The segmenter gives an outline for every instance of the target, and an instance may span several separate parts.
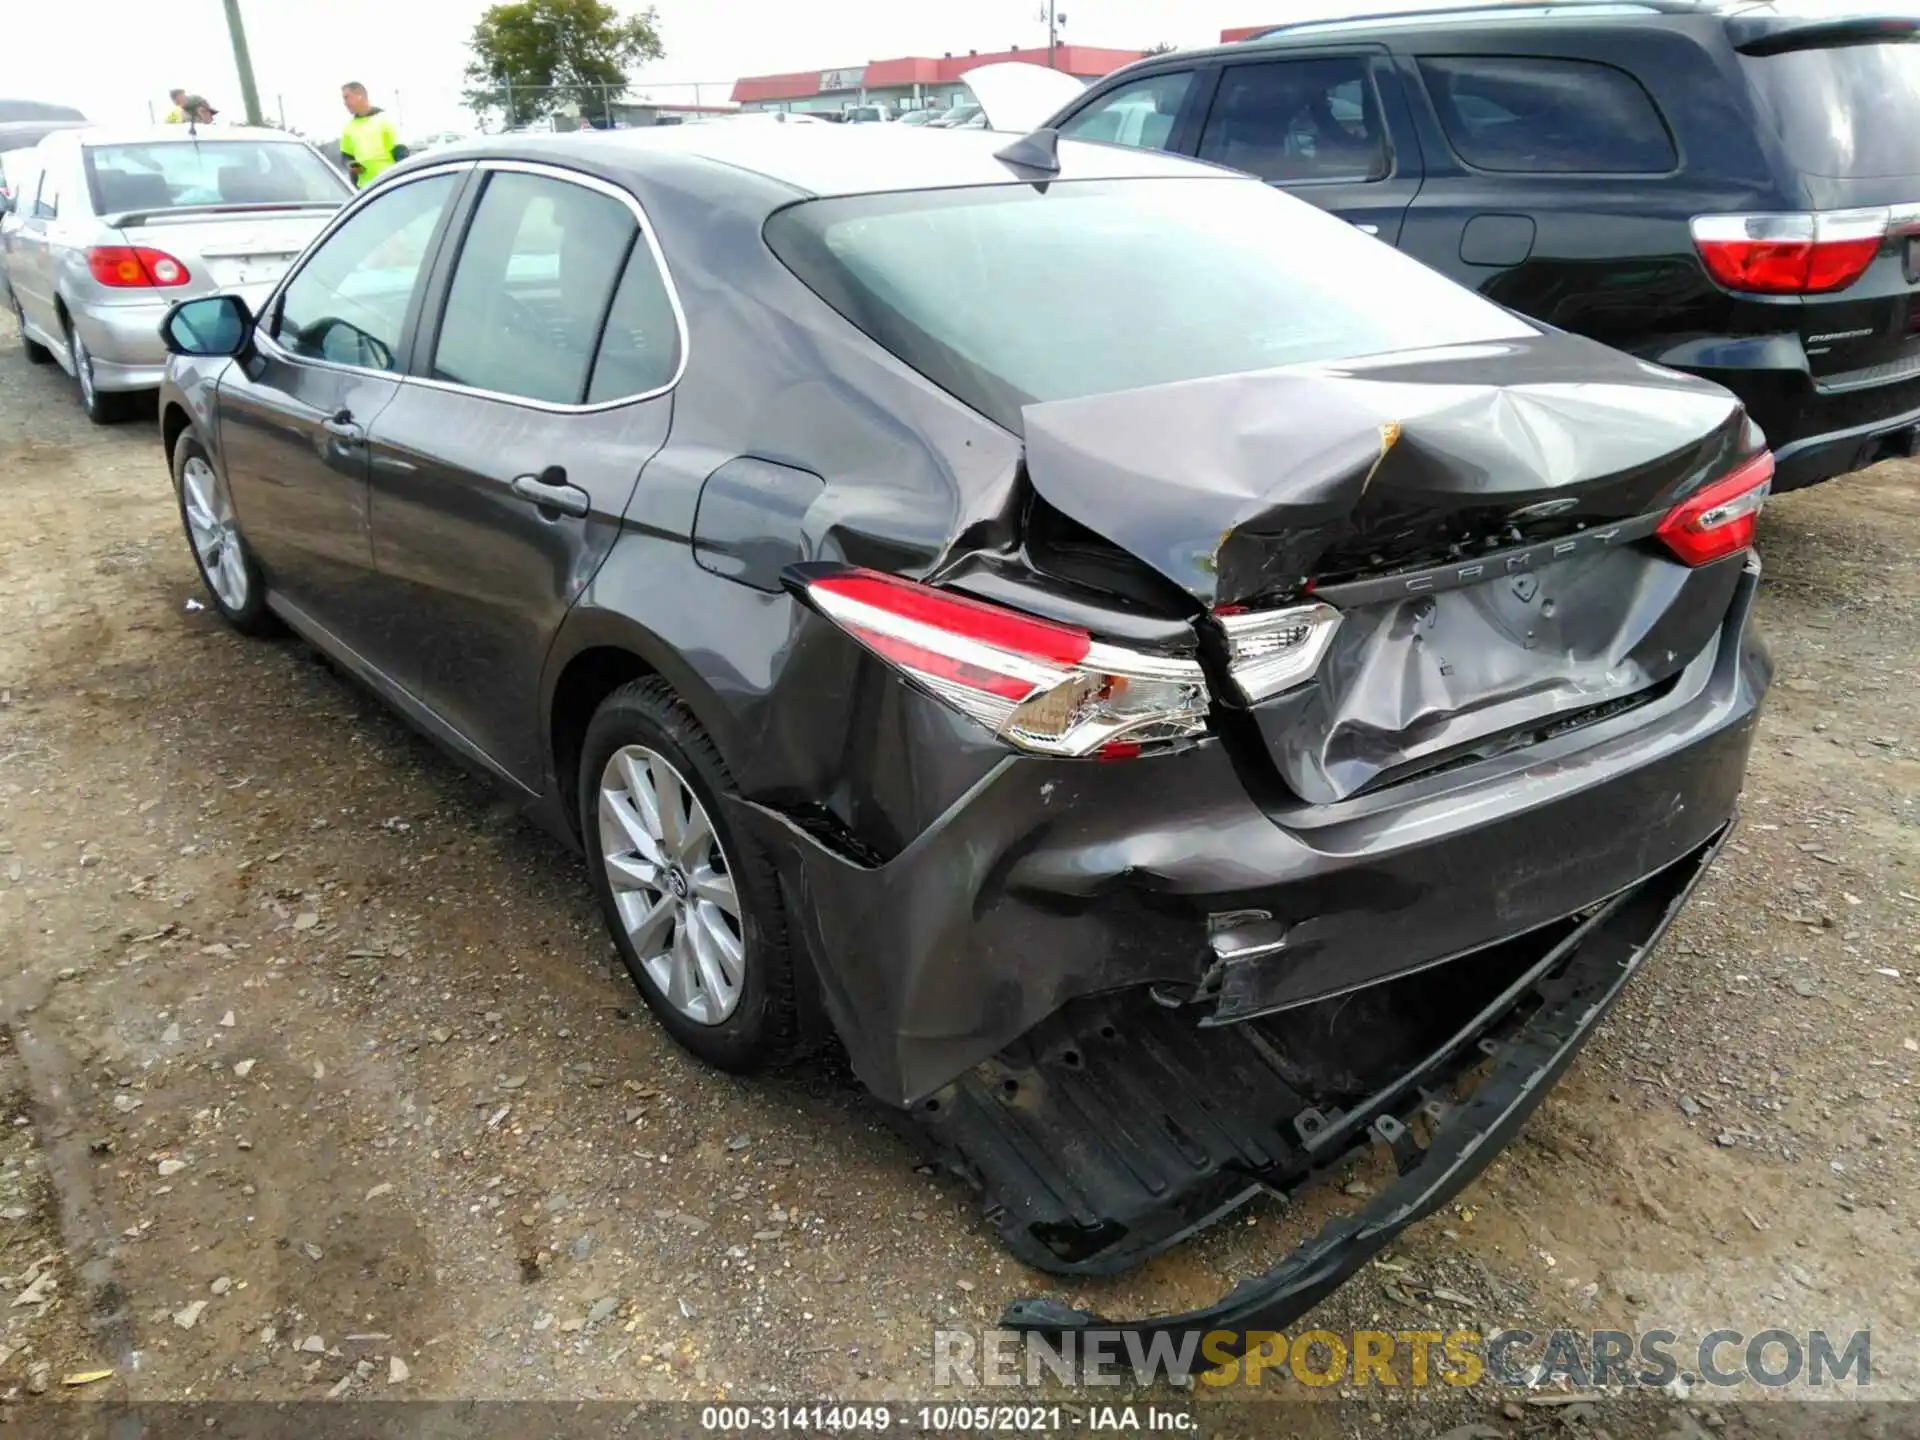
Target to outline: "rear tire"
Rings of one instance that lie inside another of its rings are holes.
[[[668,1033],[694,1055],[720,1070],[747,1072],[789,1060],[801,1050],[787,927],[772,863],[755,838],[732,825],[724,801],[738,792],[718,750],[684,703],[663,680],[648,677],[622,686],[601,703],[585,734],[578,783],[578,811],[593,887],[617,949],[642,996]]]
[[[100,391],[94,381],[92,358],[78,332],[69,319],[66,330],[66,339],[83,408],[91,422],[101,425],[115,424],[124,418],[127,412],[127,397],[122,393]]]
[[[259,570],[241,536],[224,484],[201,442],[188,431],[177,440],[172,463],[178,508],[200,578],[214,607],[234,630],[254,638],[278,634],[280,624],[266,604],[265,589]]]
[[[43,365],[52,363],[54,356],[48,348],[28,336],[24,312],[17,298],[10,293],[9,299],[16,321],[16,331],[19,342],[28,362],[32,364]]]

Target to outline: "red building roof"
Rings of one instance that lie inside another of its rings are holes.
[[[1252,37],[1275,27],[1271,24],[1226,29],[1221,32],[1220,39],[1221,43],[1232,43]]]
[[[799,100],[823,94],[922,85],[956,84],[965,72],[987,64],[1008,61],[1022,61],[1046,66],[1047,50],[1038,48],[985,54],[935,57],[909,57],[872,61],[863,67],[751,77],[736,80],[731,97],[737,103]],[[1063,44],[1056,49],[1054,68],[1083,79],[1094,79],[1142,57],[1145,52]]]

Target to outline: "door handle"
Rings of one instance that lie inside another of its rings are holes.
[[[1372,224],[1356,224],[1354,227],[1362,233],[1372,236],[1377,236],[1379,232],[1379,226]]]
[[[322,428],[329,434],[343,440],[356,443],[364,439],[364,431],[352,418],[351,412],[344,409],[322,421]]]
[[[584,490],[566,483],[552,483],[532,475],[522,475],[512,480],[510,488],[515,496],[532,504],[543,511],[555,511],[576,517],[584,517],[590,512],[590,499]],[[564,472],[556,469],[544,473],[564,476]]]

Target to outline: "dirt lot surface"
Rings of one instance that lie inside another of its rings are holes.
[[[1114,1315],[1203,1304],[1292,1245],[1300,1223],[1276,1201],[1126,1278],[1065,1288],[1007,1258],[960,1187],[926,1173],[832,1064],[752,1083],[702,1071],[649,1023],[602,934],[580,867],[299,644],[245,642],[203,608],[151,422],[92,428],[57,368],[30,366],[12,341],[0,342],[0,1348],[0,1396],[508,1398],[929,1397],[934,1328],[988,1325],[1016,1294],[1059,1294]],[[1872,1331],[1873,1396],[1920,1399],[1920,1090],[1920,675],[1920,467],[1889,465],[1769,506],[1763,617],[1780,673],[1754,757],[1743,827],[1658,957],[1520,1140],[1444,1216],[1417,1227],[1313,1316],[1325,1329],[1588,1328]],[[1747,1390],[1652,1396],[1604,1416],[1509,1391],[1398,1393],[1394,1409],[1321,1406],[1301,1431],[1414,1436],[1737,1433],[1751,1417],[1721,1407]],[[1335,1398],[1270,1376],[1264,1395]],[[1344,1202],[1337,1180],[1304,1209]]]

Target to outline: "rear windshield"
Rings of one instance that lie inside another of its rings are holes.
[[[1017,432],[1022,405],[1284,365],[1533,335],[1533,327],[1389,247],[1359,236],[1343,222],[1256,182],[1224,177],[1018,185],[806,201],[775,214],[765,229],[769,245],[811,288],[878,343],[964,401]]]
[[[294,143],[267,141],[186,140],[90,146],[84,154],[96,214],[222,204],[291,204],[342,201],[349,193],[344,180],[309,147]]]
[[[1802,173],[1837,178],[1880,178],[1920,174],[1920,43],[1871,43],[1796,50],[1743,60],[1760,104],[1781,142],[1788,164]]]

